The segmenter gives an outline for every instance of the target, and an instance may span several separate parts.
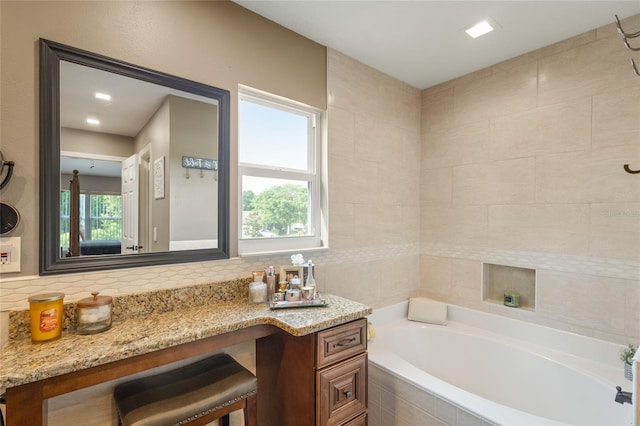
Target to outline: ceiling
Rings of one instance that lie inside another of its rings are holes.
[[[233,0],[238,4],[318,43],[336,50],[419,89],[424,89],[551,44],[595,28],[614,22],[614,13],[622,19],[640,13],[640,0],[614,1],[464,1],[336,0],[332,1],[302,0],[291,1],[257,0]],[[485,18],[497,24],[496,30],[475,40],[469,37],[464,30]]]
[[[62,127],[135,137],[159,108],[169,94],[216,105],[216,100],[114,73],[62,60],[60,64],[60,123]],[[109,94],[112,98],[107,101],[98,100],[93,95],[97,92]],[[95,118],[101,122],[98,126],[86,123],[86,118]]]

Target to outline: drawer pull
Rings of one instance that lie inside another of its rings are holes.
[[[356,340],[356,339],[357,338],[353,337],[349,339],[344,339],[334,344],[334,347],[338,346],[339,347],[351,346]]]
[[[351,398],[352,394],[352,392],[350,391],[344,391],[344,396],[347,398]]]

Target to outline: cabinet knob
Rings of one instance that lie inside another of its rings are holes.
[[[346,399],[347,398],[351,398],[352,394],[352,392],[350,391],[345,391],[343,392]]]

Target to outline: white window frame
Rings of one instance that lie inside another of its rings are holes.
[[[320,110],[298,102],[245,86],[239,86],[238,106],[242,100],[292,113],[305,116],[309,119],[307,155],[307,170],[296,170],[242,162],[238,159],[238,184],[239,188],[238,207],[238,250],[240,255],[300,251],[319,248],[323,246],[321,219],[321,138],[320,121],[323,114]],[[308,217],[309,235],[292,237],[254,238],[243,238],[242,198],[243,190],[242,184],[243,176],[307,181],[311,183],[308,211]],[[239,128],[238,142],[240,146],[242,137]],[[238,116],[241,121],[240,110]]]

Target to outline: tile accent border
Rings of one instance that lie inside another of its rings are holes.
[[[578,256],[555,253],[532,252],[474,247],[434,244],[422,244],[421,255],[456,258],[480,261],[503,265],[546,270],[625,279],[640,280],[640,262],[636,261]]]
[[[219,261],[181,264],[77,274],[71,274],[41,277],[34,276],[0,280],[0,311],[28,309],[27,296],[41,292],[60,291],[65,293],[65,302],[75,301],[88,296],[91,291],[99,291],[106,295],[116,296],[148,291],[183,287],[207,283],[240,279],[250,276],[251,271],[261,269],[268,265],[284,265],[290,262],[290,255],[263,255],[265,256],[239,257]],[[361,248],[333,249],[305,254],[305,258],[311,258],[317,266],[361,263],[396,257],[422,255],[474,260],[504,265],[634,280],[640,280],[640,263],[627,260],[598,258],[550,253],[530,252],[450,245],[412,243]]]
[[[290,264],[290,254],[280,254],[231,258],[227,260],[146,267],[40,277],[36,276],[20,277],[13,279],[0,279],[0,311],[21,310],[28,309],[27,299],[29,295],[54,291],[65,292],[65,303],[76,301],[89,296],[92,291],[100,291],[103,295],[116,296],[167,289],[172,289],[223,281],[231,281],[251,277],[251,271],[262,269],[269,265],[279,266]],[[305,259],[313,259],[315,266],[351,264],[420,254],[420,243],[345,249],[331,249],[314,252],[304,252]]]

